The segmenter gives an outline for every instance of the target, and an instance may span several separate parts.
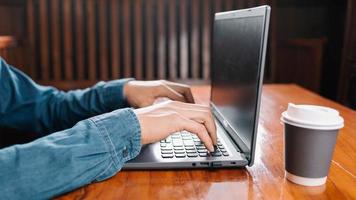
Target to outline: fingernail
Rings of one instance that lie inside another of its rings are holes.
[[[210,153],[211,152],[214,152],[215,151],[214,146],[211,145],[209,148]]]

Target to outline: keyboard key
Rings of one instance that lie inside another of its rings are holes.
[[[191,137],[191,134],[187,133],[182,133],[181,136],[184,137]]]
[[[185,150],[175,150],[175,152],[174,150],[175,154],[185,154]]]
[[[162,158],[173,158],[173,154],[162,154],[162,156],[161,154]]]
[[[194,146],[194,142],[190,140],[188,141],[184,141],[184,145],[187,146]]]
[[[168,146],[164,147],[161,147],[161,150],[172,150],[173,149],[172,146]]]
[[[187,156],[184,154],[175,154],[175,157],[178,158],[185,158]]]
[[[187,153],[196,153],[196,151],[194,150],[186,150]]]
[[[169,151],[161,151],[161,154],[172,154],[174,152],[171,150]]]
[[[187,133],[185,134],[189,134],[191,133],[185,130],[184,130],[179,133],[183,134]]]
[[[208,155],[208,153],[199,153],[199,156],[202,157],[207,157]]]
[[[214,152],[210,153],[212,155],[210,156],[217,157],[222,156],[221,152]]]
[[[181,142],[174,142],[173,145],[175,147],[183,146],[183,143]]]
[[[220,151],[222,152],[226,152],[228,151],[224,148],[220,148]]]
[[[223,156],[230,156],[218,138],[218,144],[214,147],[215,151],[211,153],[207,150],[204,144],[197,135],[190,133],[186,131],[177,132],[169,136],[165,139],[160,141],[161,153],[162,158],[170,158],[177,157],[175,158],[196,157],[207,157],[212,156],[216,157]]]
[[[197,146],[195,147],[199,150],[200,149],[206,149],[206,147],[204,146]]]
[[[197,157],[199,155],[196,153],[187,153],[187,156],[190,157]]]
[[[198,149],[198,152],[201,153],[207,153],[208,152],[207,149]]]

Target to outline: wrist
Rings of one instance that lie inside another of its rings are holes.
[[[124,100],[126,103],[126,104],[131,106],[129,100],[128,101],[130,94],[131,90],[131,86],[130,88],[131,85],[130,83],[131,81],[135,81],[135,79],[134,78],[130,78],[128,79],[127,79],[125,83],[123,85],[122,93]]]
[[[141,135],[140,137],[141,141],[141,145],[143,145],[147,143],[146,141],[147,141],[145,137],[145,134],[143,134],[143,122],[140,115],[139,114],[139,109],[137,109],[133,110],[133,111],[136,116],[138,123],[140,127],[140,131]]]

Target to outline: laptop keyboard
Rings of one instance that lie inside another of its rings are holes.
[[[215,151],[209,153],[204,145],[196,135],[186,131],[181,131],[171,135],[165,139],[160,141],[160,145],[161,153],[162,158],[176,158],[199,157],[214,157],[229,156],[229,155],[223,144],[217,139],[217,146],[215,146]]]

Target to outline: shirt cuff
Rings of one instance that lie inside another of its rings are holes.
[[[126,79],[121,79],[109,81],[104,84],[103,87],[103,91],[104,103],[105,107],[109,110],[113,110],[126,107],[130,107],[124,95],[124,85],[128,82],[134,80],[134,78],[124,78]]]
[[[139,122],[135,114],[131,108],[125,108],[101,115],[96,116],[90,119],[97,127],[107,147],[113,162],[113,167],[111,167],[103,174],[96,180],[102,180],[112,176],[121,169],[125,162],[136,157],[139,153],[141,149],[141,131]]]

